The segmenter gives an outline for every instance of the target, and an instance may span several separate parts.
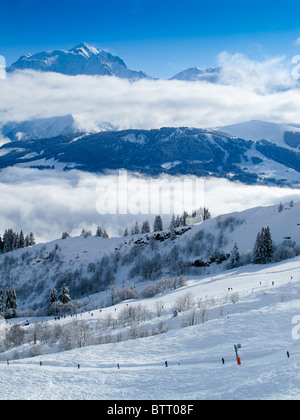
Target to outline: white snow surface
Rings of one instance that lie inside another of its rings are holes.
[[[114,317],[128,305],[144,304],[155,315],[144,324],[151,328],[161,322],[167,322],[170,327],[169,331],[159,335],[114,343],[96,345],[59,353],[53,352],[30,358],[0,362],[0,400],[7,400],[165,400],[192,400],[215,399],[229,400],[258,399],[300,399],[300,344],[299,340],[300,302],[300,256],[276,264],[244,266],[236,269],[189,277],[186,286],[151,298],[126,301],[113,306],[83,313],[79,319],[92,325],[110,314]],[[237,225],[225,249],[231,249],[234,241],[238,242],[241,253],[252,247],[257,231],[261,226],[270,225],[274,239],[277,243],[289,234],[298,244],[300,235],[300,204],[295,203],[294,207],[285,206],[280,214],[276,207],[262,207],[235,214],[243,223]],[[125,238],[114,238],[107,240],[96,238],[73,238],[60,242],[62,254],[67,263],[82,253],[82,261],[92,261],[99,252],[110,254]],[[205,322],[184,328],[181,324],[187,313],[181,312],[173,318],[174,302],[188,294],[193,298],[195,311],[199,311],[199,302],[205,303],[207,310]],[[217,233],[216,223],[227,219],[227,215],[200,223],[177,240],[188,241],[197,230],[204,229],[208,232]],[[9,322],[21,323],[28,319],[31,324],[22,328],[31,328],[37,322],[59,323],[63,325],[73,322],[73,318],[69,316],[64,319],[42,318],[19,318]],[[0,319],[0,340],[11,325]],[[242,363],[239,367],[235,358],[234,343],[242,346],[239,352]],[[165,308],[159,318],[154,309],[159,301]],[[220,361],[225,358],[225,365]],[[286,357],[289,350],[290,358]],[[164,363],[167,359],[168,368]]]
[[[292,337],[293,317],[298,315],[300,310],[300,257],[287,262],[263,267],[248,266],[231,272],[225,272],[213,278],[194,278],[189,280],[187,286],[174,292],[143,301],[150,308],[158,299],[164,302],[166,309],[170,307],[175,298],[188,292],[192,293],[194,298],[215,298],[215,310],[211,312],[208,321],[199,325],[183,328],[176,328],[161,335],[118,343],[87,347],[62,353],[45,355],[33,358],[0,363],[0,399],[26,399],[85,400],[92,399],[115,400],[183,400],[214,399],[298,399],[300,395],[300,379],[299,370],[300,342]],[[82,316],[88,321],[119,309],[126,304],[123,302],[91,317],[88,313]],[[224,302],[229,286],[241,297],[237,303]],[[242,347],[239,354],[242,364],[237,366],[233,345],[241,342]],[[221,362],[222,356],[225,360],[225,366]],[[67,320],[51,322],[72,322]],[[163,364],[168,360],[168,368]],[[290,358],[285,354],[290,351]],[[38,365],[42,359],[43,365]]]
[[[270,122],[255,120],[252,121],[249,121],[221,127],[218,127],[217,129],[234,137],[238,137],[243,139],[248,140],[258,141],[263,139],[272,142],[278,146],[287,148],[291,149],[284,141],[284,132],[292,132],[296,133],[300,132],[300,127],[290,124],[281,124]]]

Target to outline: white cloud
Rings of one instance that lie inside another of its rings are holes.
[[[291,89],[296,87],[296,83],[292,76],[290,63],[287,63],[286,58],[287,57],[281,56],[273,58],[268,58],[263,61],[258,61],[252,60],[242,54],[230,54],[227,52],[222,52],[218,57],[219,66],[222,66],[221,81],[227,85],[240,87],[258,93],[262,95],[266,95]]]
[[[99,181],[102,185],[116,182],[117,174],[99,176],[78,171],[63,172],[39,171],[35,169],[8,168],[1,171],[0,196],[0,234],[6,229],[12,227],[15,231],[34,232],[38,240],[43,242],[61,237],[62,231],[67,231],[74,236],[79,235],[83,227],[91,230],[95,233],[97,225],[103,225],[113,237],[122,234],[125,227],[131,228],[137,219],[141,224],[147,218],[152,226],[155,214],[100,215],[97,211],[97,203],[101,196],[99,192]],[[292,200],[300,202],[300,194],[299,190],[260,186],[249,186],[220,179],[210,179],[205,181],[204,198],[202,205],[208,206],[214,217],[219,214],[242,210],[260,205],[269,205]],[[128,174],[128,181],[131,185],[131,192],[135,191],[134,200],[143,202],[145,198],[145,190],[139,187],[145,182],[149,183],[149,179]],[[167,189],[172,184],[175,190],[175,196],[186,177],[162,177],[158,180],[151,180],[154,184],[158,182]],[[187,188],[184,203],[187,211],[195,209],[194,195],[191,188]],[[126,186],[123,185],[120,194],[122,199],[126,200]],[[170,216],[164,215],[165,226],[169,226]],[[158,195],[152,195],[153,205],[159,199]]]
[[[1,81],[0,118],[1,123],[13,120],[23,120],[34,118],[73,114],[81,127],[96,129],[99,122],[107,121],[121,129],[134,128],[150,129],[165,126],[192,126],[201,128],[219,126],[255,119],[279,122],[298,122],[300,99],[299,91],[295,86],[296,81],[292,79],[289,67],[281,57],[259,62],[255,62],[240,54],[231,55],[225,52],[219,55],[219,64],[224,66],[221,76],[223,85],[218,85],[202,82],[191,82],[159,80],[143,80],[134,83],[111,77],[81,76],[69,76],[53,73],[39,73],[28,71],[8,75],[7,79]]]

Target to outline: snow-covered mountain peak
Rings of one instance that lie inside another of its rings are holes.
[[[82,43],[77,46],[69,50],[69,52],[78,54],[82,55],[86,57],[90,57],[90,56],[99,54],[101,52],[97,48],[90,46],[89,45],[85,43]]]
[[[45,51],[32,55],[28,54],[21,57],[7,69],[8,73],[17,70],[22,70],[29,69],[37,71],[59,73],[72,76],[81,75],[113,76],[133,81],[151,77],[142,72],[129,69],[121,58],[114,56],[107,51],[99,50],[95,47],[82,43],[69,50],[63,50]]]
[[[199,67],[193,67],[185,70],[177,74],[169,80],[195,81],[205,81],[213,83],[217,83],[219,78],[220,68],[216,68],[212,67],[205,69],[203,69]]]

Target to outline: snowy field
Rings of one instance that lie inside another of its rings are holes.
[[[292,323],[294,317],[300,314],[300,257],[274,265],[242,267],[234,271],[227,271],[213,278],[199,278],[189,279],[187,287],[143,301],[150,309],[158,300],[163,301],[167,312],[178,297],[190,292],[194,299],[214,299],[215,303],[208,313],[208,320],[198,325],[182,328],[176,327],[184,313],[173,319],[173,329],[163,334],[123,342],[87,347],[61,353],[47,354],[33,358],[0,363],[0,399],[83,400],[93,399],[112,400],[182,400],[217,399],[300,399],[300,341],[296,339],[300,327]],[[243,365],[237,366],[233,345],[238,343],[243,345],[239,353]],[[127,304],[123,302],[94,315],[100,317],[105,311],[114,313]],[[238,296],[238,301],[228,298],[228,287]],[[87,322],[92,322],[90,313],[82,315]],[[169,367],[164,367],[167,359]],[[226,359],[223,366],[221,358]],[[286,357],[289,350],[290,358]],[[67,319],[61,322],[71,322]]]

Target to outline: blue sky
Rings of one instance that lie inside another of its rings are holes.
[[[293,55],[300,54],[300,45],[296,45],[295,41],[300,35],[300,26],[299,22],[300,2],[293,0],[253,1],[219,0],[105,0],[54,0],[50,1],[34,0],[0,0],[0,54],[4,55],[8,65],[27,52],[34,53],[47,49],[68,49],[82,42],[107,50],[124,59],[128,67],[138,70],[142,70],[154,77],[170,77],[182,70],[195,66],[205,67],[217,65],[217,55],[225,50],[231,53],[243,53],[252,59],[259,60],[273,56],[284,55],[291,59]]]

